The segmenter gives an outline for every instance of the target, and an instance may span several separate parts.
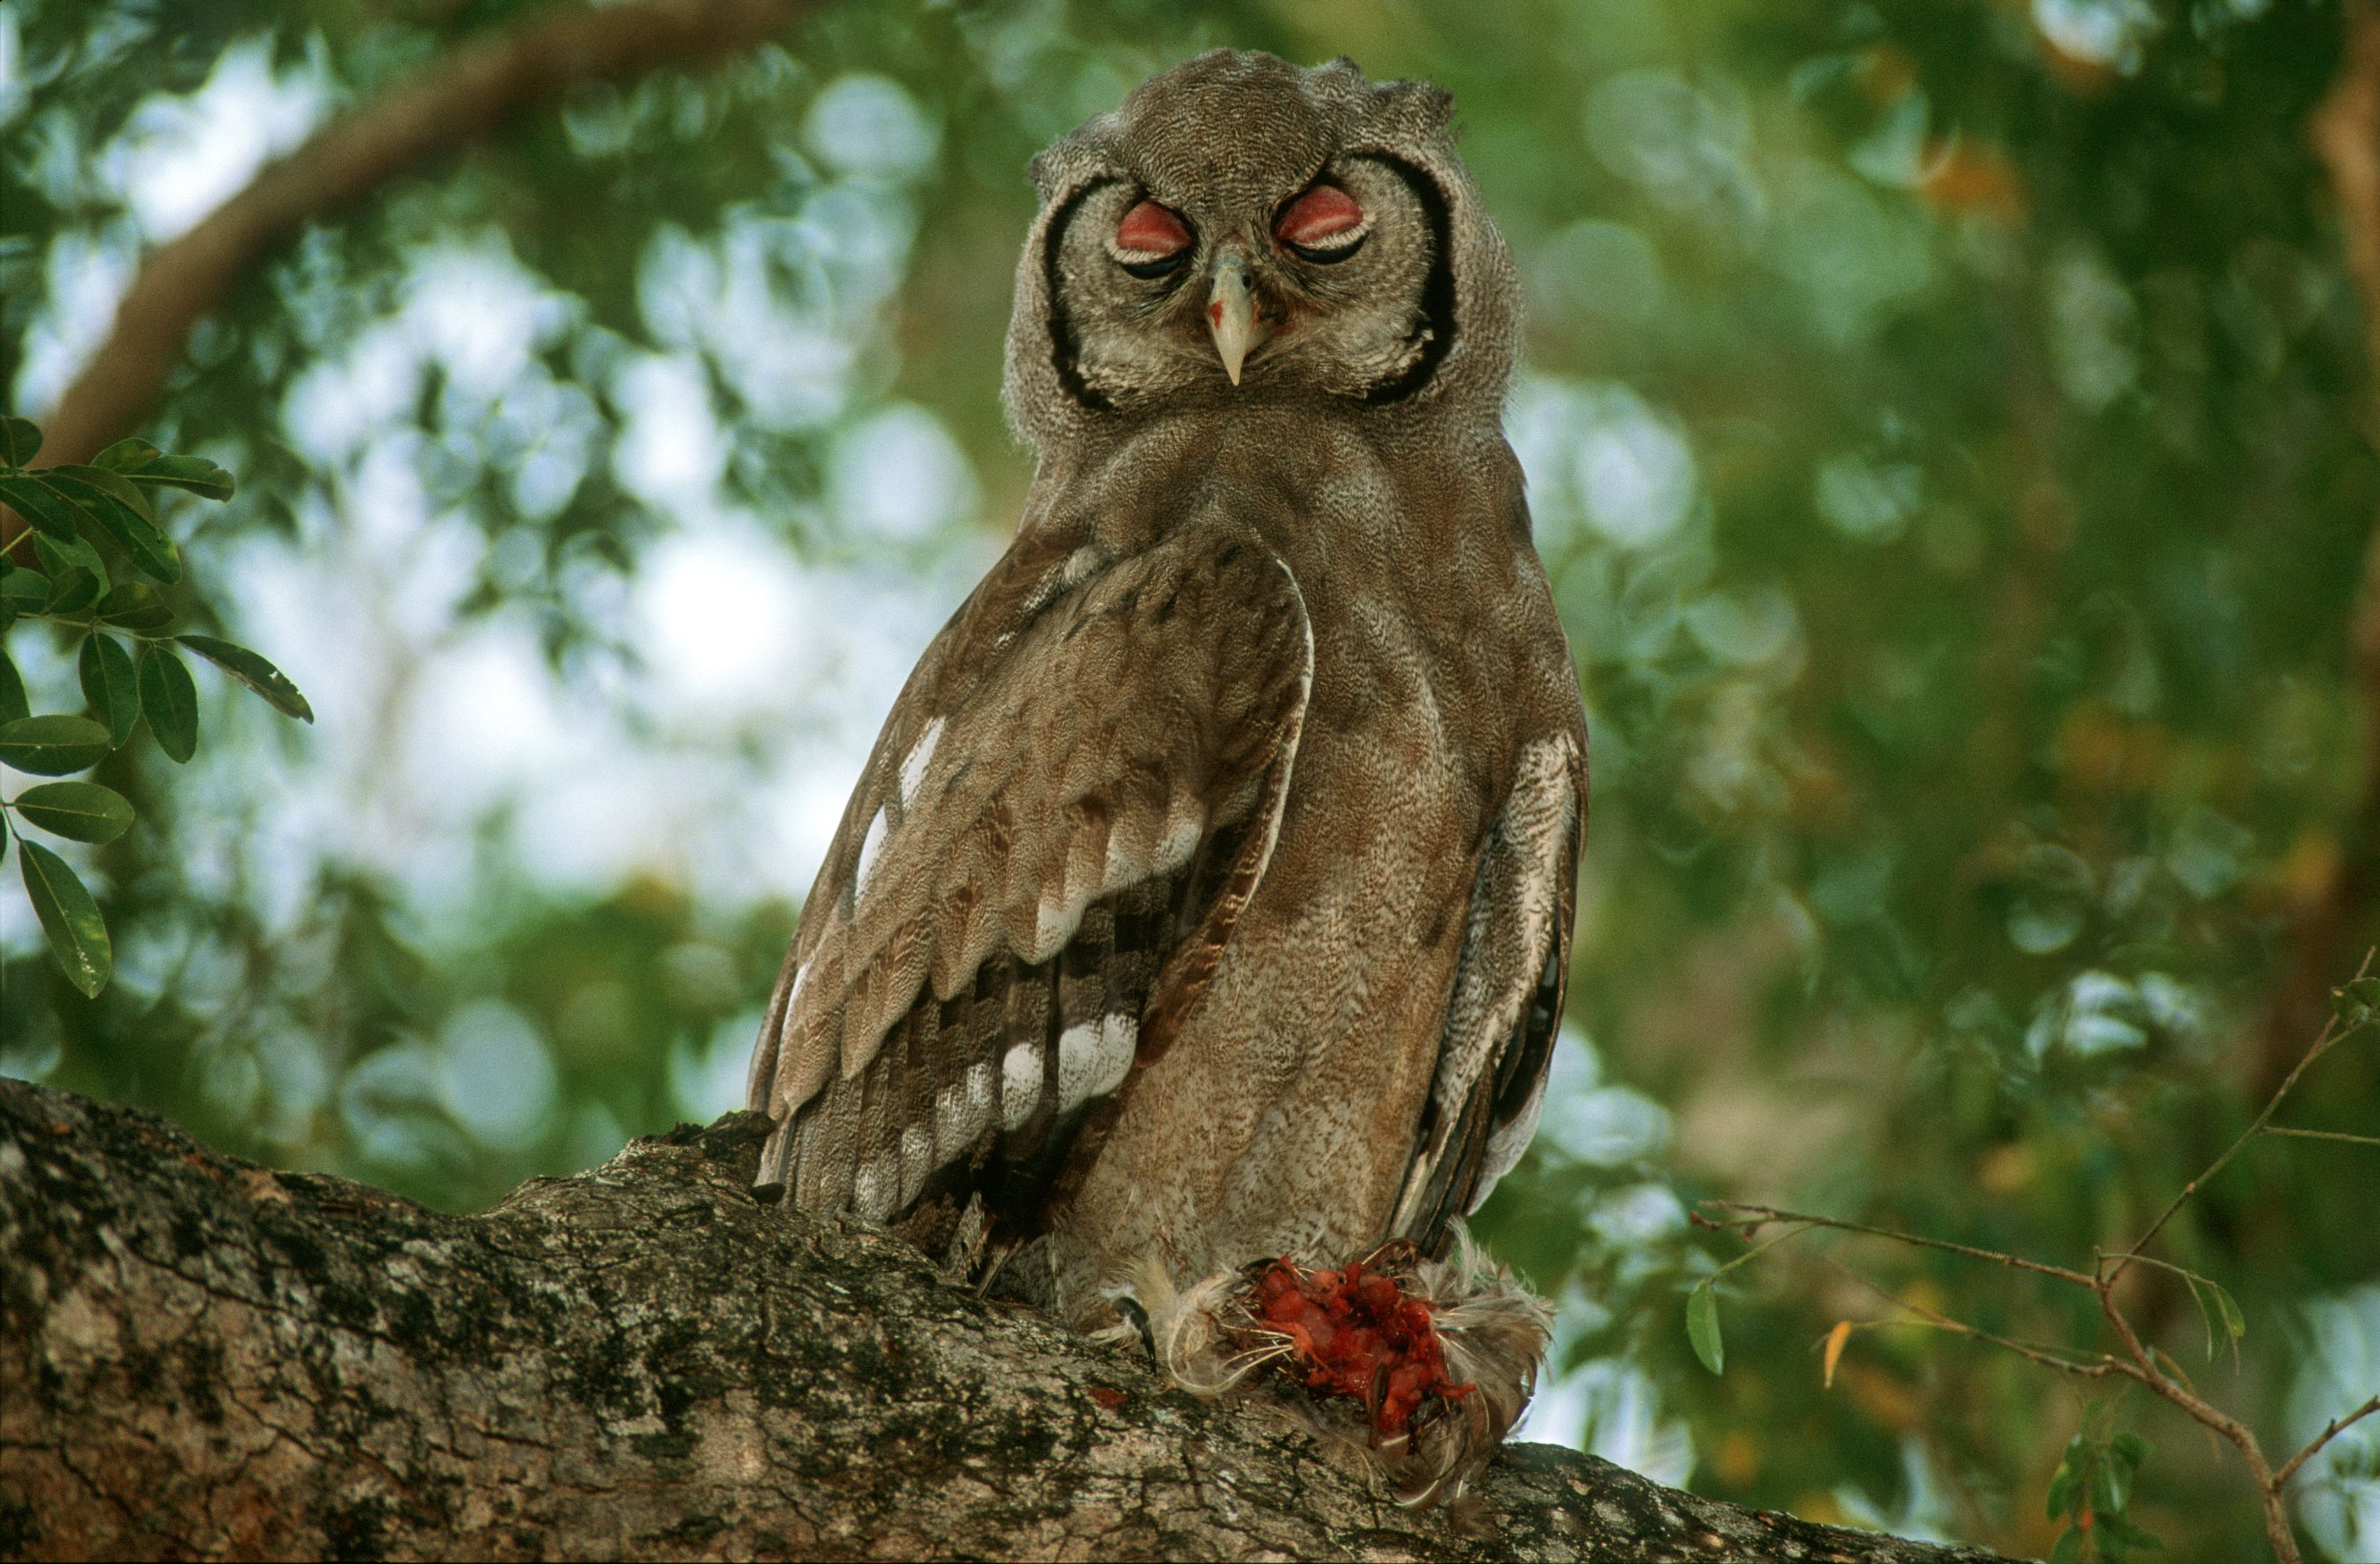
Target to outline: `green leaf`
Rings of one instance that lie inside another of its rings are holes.
[[[108,729],[86,717],[69,715],[43,715],[18,719],[0,726],[0,761],[31,774],[54,776],[71,774],[94,765],[109,752]]]
[[[148,498],[124,476],[112,470],[83,464],[62,464],[40,470],[38,479],[46,484],[63,483],[81,486],[107,496],[131,512],[152,528],[156,526],[153,507]]]
[[[141,709],[132,657],[113,637],[94,634],[85,639],[79,657],[79,673],[83,693],[94,715],[107,727],[112,747],[122,747],[129,739]]]
[[[2336,1019],[2340,1028],[2352,1031],[2372,1020],[2380,1010],[2380,977],[2367,977],[2353,980],[2334,994],[2333,1003]]]
[[[70,867],[55,854],[31,842],[20,842],[20,870],[25,887],[55,954],[71,985],[87,997],[94,997],[105,986],[112,971],[112,947],[104,923],[91,896]]]
[[[176,637],[177,642],[207,658],[285,715],[310,723],[314,720],[310,706],[294,683],[261,654],[229,642],[203,636],[186,635]]]
[[[2205,1333],[2206,1352],[2209,1363],[2216,1356],[2217,1345],[2215,1331],[2216,1315],[2203,1289],[2203,1279],[2194,1273],[2184,1270],[2180,1272],[2202,1317],[2202,1324]]]
[[[211,460],[192,455],[161,455],[138,469],[128,469],[124,475],[138,484],[176,488],[217,502],[230,500],[236,489],[233,475]]]
[[[30,706],[20,674],[4,649],[0,650],[0,725],[30,716]]]
[[[2114,1436],[2109,1442],[2110,1450],[2116,1457],[2134,1468],[2140,1467],[2154,1449],[2145,1438],[2134,1433],[2125,1432]]]
[[[1721,1374],[1723,1367],[1723,1342],[1718,1320],[1715,1289],[1706,1281],[1695,1287],[1690,1295],[1686,1308],[1686,1323],[1689,1339],[1696,1357],[1714,1375]]]
[[[176,763],[186,763],[196,751],[198,719],[195,687],[186,663],[169,649],[153,643],[143,646],[137,668],[137,679],[142,709],[162,750]]]
[[[2200,1311],[2206,1337],[2208,1361],[2213,1361],[2225,1340],[2235,1342],[2245,1334],[2246,1323],[2236,1301],[2219,1283],[2192,1272],[2179,1270],[2190,1290],[2194,1303]],[[2218,1340],[2216,1328],[2218,1319],[2224,1335]]]
[[[62,540],[36,532],[34,541],[36,553],[54,578],[63,576],[67,570],[79,568],[92,575],[103,592],[109,587],[109,576],[100,553],[87,540],[78,537]]]
[[[42,612],[55,615],[75,614],[89,607],[99,598],[101,584],[89,571],[73,565],[53,578],[52,588]]]
[[[32,460],[41,449],[42,438],[40,429],[30,420],[12,416],[0,418],[0,466],[22,467]]]
[[[17,510],[41,534],[66,541],[78,536],[77,518],[82,512],[78,503],[30,476],[0,473],[0,500]]]
[[[2145,1551],[2161,1551],[2161,1541],[2118,1513],[2106,1513],[2095,1517],[2097,1526],[2126,1546]]]
[[[97,618],[103,623],[136,631],[162,630],[171,624],[175,616],[172,606],[156,588],[143,582],[128,582],[112,589],[98,602]]]
[[[2076,1436],[2069,1444],[2048,1486],[2045,1509],[2046,1518],[2053,1522],[2071,1513],[2079,1484],[2076,1459],[2082,1445],[2081,1436]]]
[[[25,822],[59,836],[85,843],[106,843],[121,835],[132,823],[135,813],[129,802],[115,791],[96,783],[73,782],[45,783],[28,788],[9,803]]]
[[[156,526],[147,502],[134,485],[120,474],[93,467],[73,466],[43,469],[39,480],[83,506],[130,554],[137,567],[154,579],[170,585],[180,578],[180,561],[173,544]]]
[[[2124,1463],[2103,1460],[2094,1464],[2091,1473],[2091,1487],[2094,1511],[2103,1518],[2120,1513],[2128,1508],[2131,1495],[2131,1469]]]
[[[2229,1337],[2235,1341],[2244,1336],[2247,1327],[2242,1314],[2235,1299],[2218,1283],[2209,1280],[2207,1284],[2216,1302],[2224,1327]]]
[[[22,613],[41,612],[49,597],[53,583],[38,571],[16,567],[0,570],[0,601],[5,601],[13,612]]]
[[[2079,1529],[2070,1529],[2060,1535],[2047,1558],[2046,1564],[2082,1564],[2083,1544],[2086,1534]]]
[[[94,465],[120,473],[137,483],[180,488],[213,500],[229,500],[234,491],[233,479],[224,468],[201,457],[164,454],[156,446],[140,439],[127,439],[108,447],[94,458]]]
[[[2352,981],[2333,994],[2334,1017],[2341,1029],[2352,1031],[2372,1020],[2376,1012],[2380,1012],[2380,978],[2363,977]]]
[[[144,466],[161,455],[159,448],[147,441],[135,438],[127,438],[116,442],[101,451],[91,461],[94,466],[120,472],[128,472]]]

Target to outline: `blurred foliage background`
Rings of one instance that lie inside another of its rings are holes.
[[[2038,1555],[2048,1475],[2086,1418],[2151,1440],[2131,1514],[2181,1560],[2255,1557],[2255,1510],[2230,1454],[2145,1395],[2110,1406],[2009,1355],[1914,1327],[1861,1330],[1827,1388],[1815,1349],[1834,1321],[1892,1317],[1851,1270],[2005,1335],[2090,1343],[2089,1302],[1955,1256],[1810,1240],[1729,1278],[1725,1377],[1694,1364],[1679,1315],[1685,1289],[1735,1250],[1686,1215],[1713,1194],[1826,1211],[2070,1264],[2128,1243],[2262,1104],[2372,939],[2370,707],[2350,654],[2379,494],[2365,339],[2336,204],[2305,126],[2340,67],[2340,7],[2310,0],[1237,0],[822,5],[724,67],[589,89],[304,231],[194,335],[146,437],[235,470],[231,505],[166,507],[190,564],[185,608],[273,657],[313,697],[313,730],[203,684],[208,746],[180,771],[137,746],[101,774],[141,806],[133,834],[75,858],[115,930],[120,975],[95,1002],[66,986],[14,882],[0,891],[0,1071],[164,1111],[210,1142],[275,1164],[340,1170],[457,1209],[605,1158],[628,1136],[740,1105],[743,1062],[801,895],[898,680],[1011,528],[1029,471],[998,409],[1000,349],[1033,151],[1184,54],[1220,42],[1439,79],[1459,98],[1468,158],[1524,268],[1531,330],[1508,421],[1588,698],[1596,794],[1567,1038],[1544,1131],[1482,1227],[1560,1306],[1559,1364],[1531,1429],[1724,1497]],[[0,400],[39,418],[101,339],[139,261],[324,122],[545,0],[11,0],[0,30]],[[2380,1159],[2362,1146],[2263,1142],[2186,1211],[2167,1252],[2228,1285],[2250,1324],[2236,1357],[2210,1359],[2186,1288],[2137,1270],[2135,1307],[2201,1387],[2289,1449],[2380,1384]],[[2300,1519],[2325,1557],[2380,1558],[2380,1435],[2367,1423],[2301,1479]],[[2380,1126],[2380,1052],[2367,1039],[2325,1060],[2283,1118],[2349,1134]],[[41,708],[75,709],[71,646],[11,637]]]

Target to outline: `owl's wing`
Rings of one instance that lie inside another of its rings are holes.
[[[996,1218],[1034,1209],[1088,1111],[1163,1046],[1200,991],[1269,856],[1311,680],[1313,653],[1305,610],[1287,566],[1250,536],[1194,525],[1145,552],[1118,558],[1021,540],[937,638],[892,709],[806,907],[753,1057],[749,1101],[777,1121],[759,1176],[784,1182],[796,1206],[909,1222],[934,1247],[978,1194]]]
[[[1390,1232],[1439,1252],[1452,1219],[1477,1208],[1499,1179],[1520,1160],[1536,1126],[1564,996],[1579,851],[1585,825],[1585,762],[1581,734],[1537,740],[1524,747],[1511,790],[1490,828],[1479,861],[1433,1083]]]

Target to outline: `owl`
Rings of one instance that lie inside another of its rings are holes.
[[[1006,348],[1005,403],[1038,466],[1014,542],[925,651],[887,720],[805,906],[750,1064],[750,1104],[774,1121],[760,1172],[798,1207],[891,1223],[958,1271],[1088,1326],[1134,1324],[1188,1382],[1208,1347],[1235,1364],[1278,1356],[1319,1397],[1345,1378],[1378,1447],[1440,1420],[1467,1426],[1462,1461],[1503,1432],[1527,1387],[1513,1385],[1492,1417],[1431,1334],[1499,1285],[1456,1232],[1533,1134],[1560,1011],[1587,800],[1581,689],[1531,538],[1520,469],[1500,427],[1518,330],[1514,267],[1453,147],[1449,96],[1425,82],[1371,82],[1347,60],[1304,70],[1263,54],[1213,51],[1151,79],[1034,161],[1039,204],[1019,266]]]

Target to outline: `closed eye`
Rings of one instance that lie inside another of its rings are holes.
[[[1135,277],[1152,279],[1166,276],[1180,268],[1188,258],[1194,241],[1189,227],[1179,214],[1155,201],[1143,200],[1128,210],[1119,224],[1111,243],[1111,250],[1121,267]]]
[[[1330,249],[1291,244],[1288,248],[1302,260],[1317,264],[1333,264],[1347,260],[1360,249],[1367,235],[1357,234],[1335,249]]]
[[[1351,195],[1335,186],[1318,183],[1287,204],[1274,219],[1273,236],[1301,259],[1316,264],[1331,264],[1346,260],[1360,249],[1369,231],[1369,216]]]

